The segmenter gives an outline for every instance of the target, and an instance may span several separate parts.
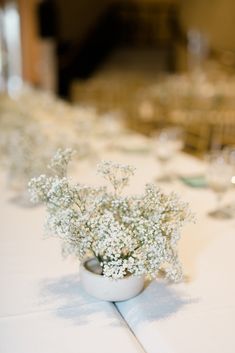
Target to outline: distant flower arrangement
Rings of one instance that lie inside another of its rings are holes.
[[[66,174],[68,165],[73,153],[71,149],[66,150],[59,150],[52,160],[49,168],[53,172],[52,176],[42,175],[29,181],[29,189],[33,202],[44,202],[47,208],[47,216],[46,227],[50,234],[60,237],[63,241],[63,250],[65,254],[75,254],[81,261],[88,256],[94,256],[99,262],[102,274],[106,277],[117,279],[122,278],[129,274],[154,277],[160,272],[172,281],[179,281],[182,276],[182,270],[177,251],[177,244],[180,237],[180,231],[185,222],[192,218],[187,205],[181,202],[175,194],[166,195],[153,184],[146,184],[143,195],[125,196],[121,194],[123,189],[128,183],[130,178],[134,173],[134,167],[105,161],[98,166],[98,172],[112,185],[112,192],[105,187],[92,187],[79,184],[73,184]]]

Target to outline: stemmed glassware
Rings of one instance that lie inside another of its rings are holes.
[[[224,149],[225,156],[227,161],[228,161],[229,164],[231,164],[233,170],[232,183],[233,184],[235,184],[235,144],[234,146],[232,145],[233,146],[228,146],[225,148]]]
[[[225,151],[214,151],[206,155],[207,166],[206,175],[207,185],[214,191],[217,197],[217,204],[216,208],[208,213],[209,216],[214,218],[223,219],[231,218],[232,216],[231,212],[225,207],[221,207],[221,202],[225,193],[232,185],[233,169],[232,165],[228,159]]]
[[[161,165],[161,169],[162,171],[160,176],[156,180],[160,182],[171,182],[174,178],[173,173],[168,170],[168,166],[169,162],[176,154],[178,152],[183,148],[184,144],[183,133],[183,129],[179,127],[167,127],[169,128],[164,128],[155,133],[154,138],[154,153]]]

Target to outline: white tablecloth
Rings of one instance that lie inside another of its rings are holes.
[[[167,185],[163,185],[164,189],[177,191],[185,200],[190,202],[192,208],[197,214],[197,223],[189,225],[184,229],[179,251],[186,274],[186,282],[180,284],[170,285],[161,280],[154,281],[138,296],[128,301],[115,304],[102,302],[90,297],[81,289],[78,274],[78,265],[75,259],[62,260],[59,243],[56,238],[43,239],[43,227],[44,213],[43,208],[20,208],[9,201],[10,195],[2,186],[0,205],[1,216],[0,231],[0,278],[1,282],[0,303],[0,353],[74,353],[112,352],[187,353],[201,352],[210,353],[235,353],[235,287],[234,278],[235,258],[234,254],[235,242],[235,220],[218,221],[207,217],[207,212],[215,206],[215,197],[210,190],[185,187],[179,180]],[[138,168],[128,192],[140,192],[146,182],[153,180],[159,170],[157,162],[150,154],[120,153],[112,151],[103,153],[102,157],[132,164]],[[191,157],[178,155],[171,164],[171,168],[182,174],[203,171],[204,167],[202,163]],[[80,163],[75,174],[78,181],[95,184],[100,183],[93,165],[88,160]],[[235,200],[234,190],[226,195],[226,201]]]
[[[0,210],[1,214],[0,231],[0,279],[1,283],[0,300],[0,353],[82,353],[103,352],[107,353],[125,351],[133,353],[144,351],[113,304],[99,301],[87,295],[80,287],[78,271],[78,263],[73,259],[63,260],[61,256],[60,245],[56,239],[52,238],[46,240],[42,239],[44,213],[41,207],[31,209],[21,208],[9,202],[10,195],[5,192],[1,192]]]

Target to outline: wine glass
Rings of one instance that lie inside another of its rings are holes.
[[[235,184],[235,145],[233,146],[229,146],[225,147],[223,151],[224,151],[225,157],[229,164],[231,164],[231,165],[233,169],[232,184]]]
[[[208,213],[208,215],[214,218],[222,219],[231,218],[232,216],[228,209],[221,206],[221,202],[223,198],[226,191],[231,187],[232,183],[231,183],[233,175],[233,168],[231,164],[228,160],[226,154],[222,151],[213,151],[206,156],[207,165],[206,176],[207,183],[210,188],[215,192],[217,200],[217,204],[216,208]]]
[[[179,127],[167,127],[169,128],[164,128],[158,131],[154,136],[154,152],[157,158],[161,165],[162,173],[157,179],[157,181],[164,182],[171,182],[174,177],[173,173],[168,170],[168,166],[169,162],[176,154],[178,152],[183,148],[184,144],[183,133],[183,129]]]

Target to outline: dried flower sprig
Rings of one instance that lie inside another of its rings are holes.
[[[71,151],[58,151],[55,160],[60,175],[50,176],[41,175],[40,177],[31,179],[29,189],[34,202],[44,202],[47,207],[47,220],[46,225],[48,232],[62,239],[64,253],[69,254],[74,253],[80,260],[89,254],[93,254],[99,262],[104,276],[115,279],[122,278],[128,274],[140,275],[144,274],[154,278],[159,272],[164,273],[166,277],[174,281],[180,280],[182,276],[182,270],[177,251],[177,246],[180,236],[180,232],[185,222],[191,220],[191,215],[186,204],[181,202],[175,194],[166,195],[153,184],[147,184],[143,195],[129,196],[122,196],[121,192],[128,182],[130,177],[134,172],[133,167],[110,162],[102,162],[98,167],[98,171],[114,187],[114,192],[109,192],[106,186],[97,188],[73,183],[66,176],[65,169],[71,156]]]
[[[104,161],[98,165],[97,169],[98,173],[104,177],[104,178],[110,182],[114,189],[115,193],[116,194],[120,194],[125,186],[127,186],[128,183],[131,176],[134,175],[135,168],[129,165],[124,165],[116,163],[109,161]]]
[[[65,177],[67,173],[68,165],[72,158],[75,153],[71,148],[64,149],[59,148],[56,152],[54,156],[51,160],[48,166],[49,169],[56,175],[61,178]]]

